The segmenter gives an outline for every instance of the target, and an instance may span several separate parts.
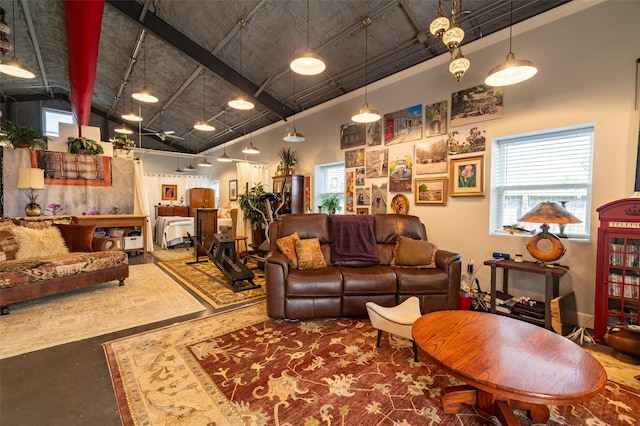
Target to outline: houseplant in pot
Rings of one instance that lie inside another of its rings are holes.
[[[340,207],[341,195],[337,194],[323,194],[322,199],[321,206],[323,211],[330,214],[335,214]]]
[[[242,210],[244,218],[250,220],[253,233],[253,242],[257,247],[264,241],[265,237],[264,232],[266,225],[264,217],[267,217],[266,205],[260,201],[260,197],[266,193],[262,183],[258,182],[247,192],[239,194],[239,205]],[[260,212],[255,210],[254,207],[260,210]]]
[[[67,137],[67,143],[69,152],[74,154],[95,155],[104,153],[103,147],[94,140],[83,137]]]
[[[280,158],[280,162],[277,167],[277,175],[291,175],[295,173],[295,166],[297,162],[296,155],[296,151],[292,151],[290,148],[284,148],[284,146],[279,154]]]
[[[110,141],[112,144],[114,149],[124,150],[128,152],[135,147],[135,141],[129,138],[125,135],[115,135]]]
[[[19,126],[9,120],[0,125],[0,129],[4,136],[0,136],[0,140],[8,141],[13,148],[34,148],[39,147],[46,150],[46,138],[42,137],[39,131],[31,127],[25,126]]]

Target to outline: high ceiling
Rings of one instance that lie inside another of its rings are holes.
[[[429,25],[438,12],[438,0],[313,0],[309,2],[302,0],[106,0],[102,22],[96,77],[92,102],[93,120],[99,115],[137,130],[137,125],[119,119],[124,110],[141,108],[143,132],[173,131],[183,139],[142,136],[142,147],[192,153],[201,152],[260,128],[288,118],[293,114],[325,102],[434,57],[448,53],[442,42],[429,33]],[[15,55],[22,63],[36,74],[36,79],[26,80],[0,75],[0,94],[3,103],[39,99],[69,99],[69,82],[65,20],[65,3],[61,0],[0,0],[0,6],[6,10],[6,21],[16,35]],[[511,6],[510,0],[468,0],[455,4],[458,23],[466,32],[463,45],[509,26]],[[326,71],[316,76],[294,76],[289,67],[290,60],[307,47],[307,38],[309,47],[323,58],[327,65]],[[564,4],[570,0],[513,0],[513,24]],[[249,111],[229,109],[226,101],[242,92],[256,101],[256,109]],[[131,91],[142,87],[145,78],[147,87],[160,101],[155,104],[140,104],[131,101]],[[210,133],[193,130],[193,123],[206,118],[217,130]],[[451,17],[452,1],[442,0],[442,12]],[[373,18],[368,30],[367,56],[365,52],[365,17]],[[237,25],[238,18],[244,19],[245,27]]]

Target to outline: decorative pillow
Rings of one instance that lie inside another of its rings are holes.
[[[0,228],[0,261],[10,260],[15,259],[15,254],[18,248],[18,244],[12,231],[15,227],[7,227],[3,228]]]
[[[402,268],[435,268],[435,256],[437,251],[437,247],[428,241],[412,239],[405,237],[399,237],[397,240],[393,258],[391,262],[391,266]]]
[[[295,241],[301,240],[296,230],[293,234],[277,239],[276,243],[278,248],[289,260],[290,267],[295,269],[298,268],[298,263],[295,246]]]
[[[96,226],[94,225],[87,225],[71,224],[67,225],[63,224],[54,225],[58,228],[67,247],[70,252],[93,252],[92,248],[93,238]]]
[[[17,227],[12,230],[18,243],[18,249],[15,256],[16,260],[20,260],[52,256],[66,254],[69,252],[66,246],[58,228],[54,227],[39,229],[21,227]]]
[[[302,270],[309,269],[316,269],[326,267],[326,263],[320,247],[319,238],[304,239],[294,240],[296,254],[298,263],[298,269]]]

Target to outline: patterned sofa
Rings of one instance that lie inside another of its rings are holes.
[[[115,280],[119,280],[119,285],[124,285],[124,281],[129,275],[128,258],[126,252],[119,249],[116,241],[110,238],[94,237],[95,226],[78,225],[74,216],[48,216],[46,217],[0,218],[0,315],[8,314],[10,304]]]

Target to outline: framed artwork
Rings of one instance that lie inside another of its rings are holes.
[[[177,199],[177,185],[167,184],[162,184],[162,200],[171,200],[176,201]]]
[[[367,146],[376,146],[381,145],[381,126],[382,120],[379,120],[372,123],[366,124],[366,142]]]
[[[369,208],[367,207],[360,207],[356,208],[356,214],[361,215],[365,215],[369,214]]]
[[[362,167],[360,168],[356,168],[355,173],[356,171],[355,185],[358,186],[364,186],[365,184],[365,169],[366,168]]]
[[[365,123],[348,123],[340,126],[340,145],[341,149],[345,149],[364,145],[366,144],[367,132]]]
[[[365,149],[364,148],[360,149],[357,149],[345,152],[345,168],[358,167],[363,167],[365,163]]]
[[[415,205],[446,205],[447,196],[446,177],[436,177],[432,178],[415,178]]]
[[[345,211],[350,212],[354,211],[354,171],[347,171],[345,175]]]
[[[304,187],[305,185],[305,210],[306,212],[310,212],[312,211],[311,204],[311,176],[305,176]]]
[[[378,185],[374,183],[371,187],[372,193],[371,213],[374,214],[380,213],[381,214],[387,213],[387,197],[388,195],[387,182]]]
[[[450,194],[452,197],[459,196],[484,196],[484,182],[483,178],[484,170],[484,156],[476,156],[474,157],[455,158],[450,160]]]
[[[367,178],[388,177],[388,161],[389,149],[385,147],[384,149],[372,150],[366,152],[366,158],[365,177]]]
[[[418,140],[422,138],[422,105],[420,104],[398,111],[384,115],[384,139],[385,145],[392,145],[414,140]]]
[[[446,136],[429,141],[417,143],[415,146],[415,174],[420,175],[440,173],[447,173],[447,143]]]
[[[371,192],[369,187],[365,187],[367,188],[356,188],[356,200],[357,198],[356,205],[359,206],[367,206],[371,204]]]
[[[450,155],[467,154],[485,151],[486,147],[486,130],[482,127],[473,127],[468,129],[452,131],[449,135],[448,142],[448,150]]]
[[[391,212],[395,214],[407,215],[409,211],[409,200],[404,194],[398,194],[393,197],[391,205]]]
[[[429,137],[434,136],[447,134],[447,117],[448,109],[446,100],[440,102],[425,106],[424,110],[425,116],[425,137]]]
[[[237,179],[235,179],[229,181],[229,197],[230,201],[236,201],[238,198],[238,183]]]
[[[406,155],[405,157],[397,158],[389,163],[389,191],[394,192],[412,192],[412,172],[413,162],[410,155]]]
[[[451,110],[451,127],[459,126],[472,123],[494,119],[502,117],[503,103],[503,88],[484,85],[480,85],[475,87],[457,92],[452,94]]]

